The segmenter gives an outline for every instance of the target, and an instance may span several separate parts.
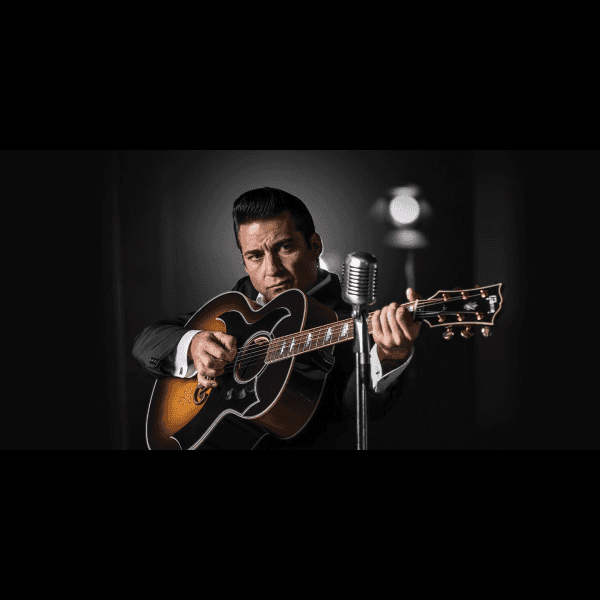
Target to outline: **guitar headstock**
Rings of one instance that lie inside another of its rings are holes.
[[[502,283],[483,287],[477,286],[467,289],[441,290],[429,298],[417,302],[416,316],[413,307],[409,307],[415,319],[423,321],[433,328],[438,327],[445,328],[444,339],[449,340],[454,336],[453,326],[465,326],[460,335],[467,339],[473,336],[473,326],[480,326],[483,337],[489,337],[495,319],[502,307],[503,299],[501,292]]]

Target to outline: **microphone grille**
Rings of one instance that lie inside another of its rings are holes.
[[[346,260],[344,261],[342,275],[344,298],[348,303],[355,304],[372,304],[376,301],[377,289],[377,262],[373,255],[366,253],[355,253],[347,256]]]

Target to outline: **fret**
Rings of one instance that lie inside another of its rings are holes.
[[[339,321],[329,326],[323,326],[304,332],[300,332],[293,337],[285,336],[282,338],[273,340],[269,345],[269,349],[267,353],[266,362],[270,363],[285,359],[295,355],[306,353],[314,350],[346,341],[351,341],[354,337],[354,323],[353,319],[348,319],[343,321]],[[367,321],[369,333],[372,333],[372,326],[370,316]]]
[[[324,344],[324,333],[323,328],[319,328],[319,333],[317,339],[316,346],[322,348]]]
[[[338,335],[338,341],[344,339],[344,340],[348,339],[349,331],[349,323],[345,322],[344,323],[341,328]]]
[[[308,333],[308,335],[305,343],[303,348],[303,352],[309,351],[311,348],[311,346],[313,339],[312,333]]]

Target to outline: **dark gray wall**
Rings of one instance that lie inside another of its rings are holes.
[[[371,205],[393,187],[412,182],[421,186],[436,215],[426,230],[432,247],[416,253],[417,290],[426,298],[441,288],[472,285],[473,264],[473,199],[470,152],[403,151],[131,151],[121,154],[122,182],[120,212],[123,241],[122,257],[125,347],[131,348],[135,335],[153,319],[195,310],[212,297],[230,288],[244,273],[234,239],[231,218],[232,201],[246,190],[266,185],[280,187],[302,198],[312,213],[326,251],[335,250],[342,257],[353,251],[370,251],[377,256],[380,268],[379,298],[385,303],[405,300],[404,252],[383,246],[384,235],[390,228],[379,224],[369,217]],[[461,339],[449,344],[441,340],[440,332],[428,331],[424,328],[404,399],[382,422],[373,424],[370,433],[371,448],[462,446],[473,442],[476,415],[474,358],[478,342],[468,343]],[[143,447],[143,423],[152,381],[142,375],[129,352],[126,356],[129,445],[134,448]]]
[[[384,229],[369,218],[369,207],[390,188],[410,182],[420,185],[435,214],[425,231],[432,246],[416,253],[416,288],[425,298],[446,287],[505,282],[505,309],[491,338],[442,340],[439,330],[422,329],[404,396],[387,417],[370,428],[370,448],[596,448],[595,413],[586,394],[573,393],[567,398],[540,392],[538,381],[553,382],[546,369],[554,369],[566,346],[541,345],[531,327],[537,317],[539,290],[533,279],[543,262],[531,258],[541,217],[556,200],[597,197],[592,176],[574,192],[580,173],[596,173],[598,153],[586,151],[383,151],[9,151],[1,153],[6,197],[17,203],[43,199],[47,210],[62,211],[65,227],[52,243],[66,249],[64,261],[42,260],[40,274],[67,313],[49,334],[45,353],[54,357],[65,342],[69,352],[57,354],[62,361],[78,359],[86,366],[75,370],[84,381],[61,388],[61,402],[48,403],[46,396],[26,404],[26,421],[37,435],[6,434],[3,447],[144,449],[144,417],[153,381],[141,373],[130,354],[135,334],[158,317],[194,310],[244,275],[234,242],[230,211],[233,200],[246,189],[264,185],[278,186],[300,196],[310,208],[327,250],[334,249],[341,255],[360,250],[375,253],[380,265],[380,300],[405,300],[404,252],[383,247]],[[565,285],[565,271],[553,269],[550,284]]]

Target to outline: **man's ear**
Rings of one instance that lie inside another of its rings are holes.
[[[320,236],[318,233],[314,232],[311,237],[310,239],[311,245],[310,243],[311,250],[312,250],[317,252],[317,258],[321,255],[323,248],[322,241]]]

